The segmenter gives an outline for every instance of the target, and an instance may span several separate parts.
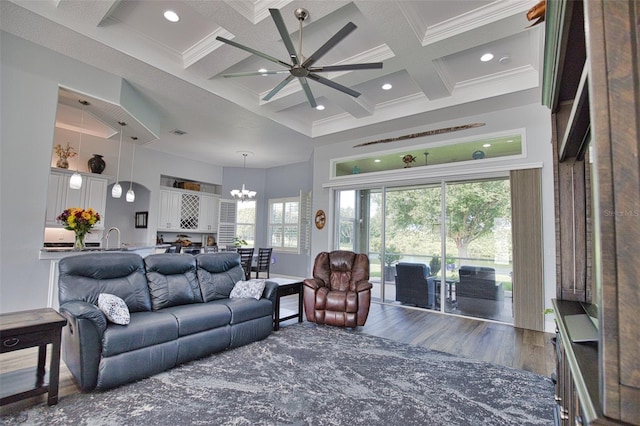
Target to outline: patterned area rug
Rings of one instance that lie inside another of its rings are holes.
[[[61,398],[57,406],[50,407],[43,405],[2,417],[2,424],[61,425],[358,425],[548,425],[553,423],[553,385],[549,379],[529,372],[462,358],[363,334],[357,331],[305,323],[284,327],[264,340],[189,363],[144,380],[107,391],[73,395]]]

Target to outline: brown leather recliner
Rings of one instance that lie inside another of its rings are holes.
[[[365,324],[369,311],[370,306],[372,285],[369,281],[369,258],[365,254],[348,251],[319,252],[315,260],[313,272],[313,278],[304,279],[303,294],[306,317],[309,322],[338,326],[349,327],[361,326]]]

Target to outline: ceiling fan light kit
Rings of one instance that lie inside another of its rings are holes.
[[[287,77],[263,97],[262,101],[268,101],[294,79],[298,78],[307,99],[312,108],[317,108],[317,104],[307,80],[307,78],[354,97],[359,97],[361,93],[317,74],[323,72],[329,72],[374,69],[381,69],[383,65],[381,62],[356,64],[350,64],[327,66],[313,66],[319,59],[358,27],[350,21],[310,56],[304,57],[302,51],[302,37],[303,21],[309,16],[309,12],[303,8],[299,8],[294,11],[294,16],[299,20],[299,44],[297,52],[279,10],[271,8],[269,11],[289,54],[290,63],[281,60],[228,39],[218,36],[217,40],[248,52],[252,54],[285,67],[283,70],[260,70],[256,72],[249,72],[229,74],[223,74],[224,78],[289,73]]]

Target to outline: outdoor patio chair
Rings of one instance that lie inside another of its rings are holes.
[[[456,285],[456,290],[457,308],[461,313],[484,318],[493,318],[499,315],[504,306],[504,291],[502,283],[496,283],[495,274],[495,269],[490,267],[472,266],[463,265],[459,269],[459,281]]]
[[[431,309],[435,309],[437,306],[436,284],[434,278],[430,277],[430,267],[424,264],[400,262],[396,266],[396,300],[404,304]]]

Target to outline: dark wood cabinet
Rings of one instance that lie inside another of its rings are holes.
[[[640,424],[640,328],[637,323],[640,311],[640,138],[640,3],[636,0],[609,0],[559,1],[547,0],[544,92],[543,101],[552,111],[553,142],[555,147],[554,176],[556,185],[557,285],[555,312],[558,329],[558,374],[559,424]],[[592,344],[573,344],[568,338],[563,316],[582,309],[577,301],[596,303],[599,309],[599,342]]]

